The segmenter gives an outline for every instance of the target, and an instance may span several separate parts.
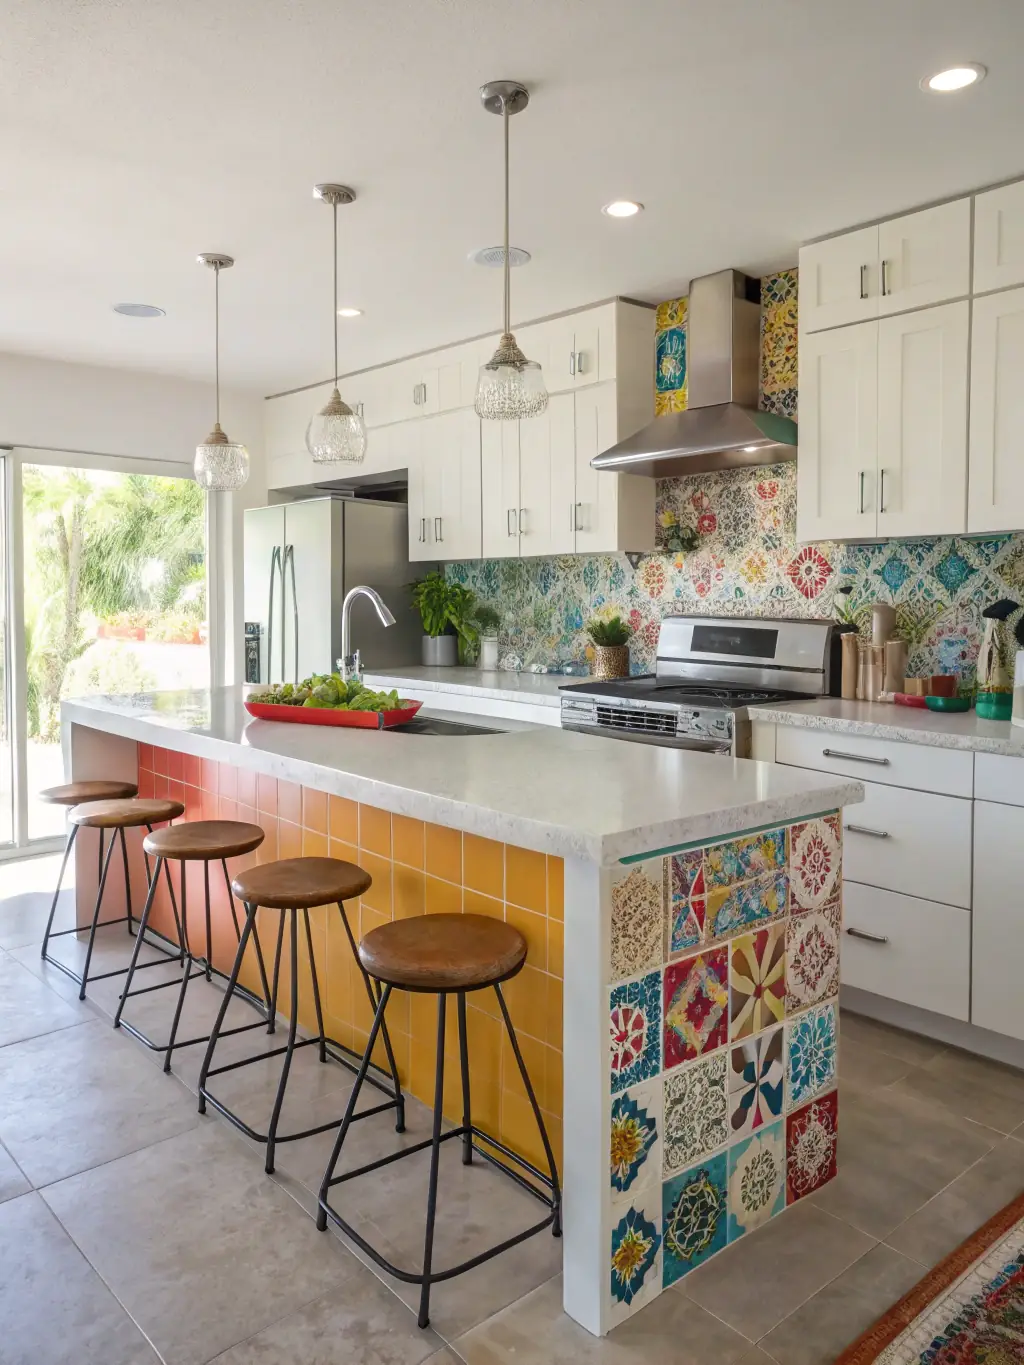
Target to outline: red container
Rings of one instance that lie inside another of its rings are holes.
[[[920,709],[927,709],[927,700],[925,696],[898,692],[894,694],[894,700],[895,704]]]
[[[398,727],[411,721],[423,704],[419,701],[408,701],[401,707],[380,712],[362,711],[340,711],[335,709],[260,703],[245,700],[244,705],[248,713],[255,718],[289,723],[356,728],[382,729]]]

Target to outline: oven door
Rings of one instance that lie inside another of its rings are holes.
[[[658,746],[732,756],[732,747],[729,743],[707,740],[685,736],[648,733],[620,726],[574,721],[567,719],[563,711],[560,728],[581,733]]]

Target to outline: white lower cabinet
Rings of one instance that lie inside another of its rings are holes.
[[[844,882],[843,937],[841,951],[841,984],[966,1022],[970,1013],[971,912],[848,880]]]
[[[973,974],[972,1024],[1024,1040],[1024,808],[980,800],[974,803]]]
[[[852,880],[967,909],[971,906],[972,801],[865,781],[865,802],[844,809],[844,874]]]

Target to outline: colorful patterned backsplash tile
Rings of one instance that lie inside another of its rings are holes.
[[[582,660],[588,645],[583,625],[592,615],[622,614],[632,625],[631,671],[651,672],[660,619],[666,614],[829,617],[836,611],[838,587],[851,589],[845,600],[864,634],[869,632],[871,605],[878,600],[896,606],[898,634],[910,643],[909,674],[952,673],[972,684],[981,640],[983,607],[1004,596],[1024,601],[1024,535],[944,538],[859,545],[796,543],[796,465],[734,470],[657,481],[657,513],[660,532],[676,523],[697,529],[699,548],[687,554],[658,553],[644,557],[634,571],[623,554],[452,563],[448,576],[467,585],[502,614],[501,653],[503,667],[520,668]],[[762,279],[761,406],[796,419],[797,272],[792,270]],[[686,299],[662,303],[657,312],[656,409],[660,414],[686,407]]]

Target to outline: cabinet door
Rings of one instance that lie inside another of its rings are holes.
[[[575,431],[574,400],[572,394],[551,395],[546,411],[538,417],[522,420],[519,429],[520,455],[520,553],[525,556],[572,553],[575,547]]]
[[[797,469],[797,533],[800,540],[872,538],[876,533],[876,495],[875,482],[877,438],[878,322],[871,322],[802,337],[799,354],[800,423]]]
[[[621,548],[618,543],[619,482],[624,476],[591,468],[591,460],[616,442],[617,434],[616,385],[611,383],[591,386],[575,393],[575,430],[576,480],[575,514],[576,550],[581,553],[612,552]]]
[[[1020,990],[1024,972],[1024,898],[1020,892],[1024,881],[1024,809],[977,800],[974,805],[974,852],[972,966],[973,985],[971,1023],[1024,1040],[1024,991]]]
[[[441,430],[441,444],[439,504],[431,524],[435,557],[439,559],[479,559],[482,552],[481,515],[481,423],[473,410],[460,410],[435,419]]]
[[[433,508],[437,501],[436,477],[433,463],[429,460],[430,448],[430,423],[407,422],[390,429],[399,437],[403,452],[403,459],[408,471],[408,529],[410,562],[423,562],[437,558],[431,542],[430,527]]]
[[[482,554],[488,558],[519,557],[520,462],[518,422],[501,422],[486,420],[481,422]]]
[[[962,199],[879,224],[879,316],[938,303],[967,294],[970,286],[970,199]]]
[[[1024,180],[977,196],[975,202],[974,291],[978,293],[1024,284]]]
[[[978,298],[973,303],[971,374],[970,443],[968,490],[968,533],[1024,529],[1024,459],[1021,454],[1021,434],[1024,422],[1024,288]]]
[[[877,531],[879,536],[929,536],[964,533],[966,522],[968,350],[968,304],[966,300],[884,319],[878,325],[878,438]]]
[[[800,329],[808,333],[877,317],[879,301],[878,227],[868,227],[802,248],[799,253],[800,293]]]

